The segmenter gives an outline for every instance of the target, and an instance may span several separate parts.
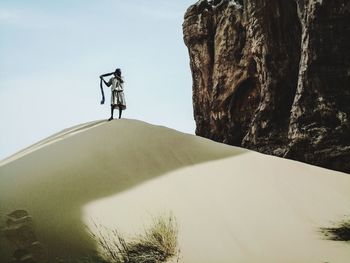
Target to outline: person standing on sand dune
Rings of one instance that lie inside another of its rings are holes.
[[[106,86],[110,87],[111,85],[111,117],[107,120],[109,121],[113,119],[113,113],[115,108],[119,108],[119,119],[121,118],[122,112],[122,111],[126,109],[126,105],[124,93],[124,89],[123,85],[124,81],[121,75],[121,70],[118,68],[113,72],[100,75],[100,86],[102,94],[102,97],[101,104],[104,104],[105,100],[104,92],[103,87],[103,82]],[[111,76],[109,75],[113,75],[113,76],[109,81],[105,81],[104,77]]]

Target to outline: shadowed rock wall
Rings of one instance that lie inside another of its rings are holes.
[[[294,159],[341,171],[350,172],[350,125],[348,117],[350,112],[350,0],[249,0],[239,1],[229,0],[213,1],[201,0],[187,9],[183,24],[184,40],[189,52],[193,83],[193,98],[194,116],[196,123],[196,134],[224,143],[241,146],[262,152]]]

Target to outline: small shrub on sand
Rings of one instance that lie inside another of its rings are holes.
[[[179,253],[177,240],[178,234],[177,224],[173,216],[163,217],[164,215],[154,219],[152,225],[146,229],[144,233],[130,240],[126,240],[123,235],[116,230],[109,230],[98,225],[98,235],[92,234],[94,238],[99,244],[101,248],[102,256],[112,263],[157,263],[166,262],[172,258],[177,257]]]
[[[329,228],[322,228],[322,232],[331,240],[340,241],[350,241],[350,220],[346,220],[339,223],[338,226],[333,227]]]

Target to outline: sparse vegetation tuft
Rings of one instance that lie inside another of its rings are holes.
[[[322,228],[322,232],[326,235],[328,239],[336,241],[350,241],[350,220],[346,220],[341,222],[337,225],[337,226],[329,228]]]
[[[145,230],[143,234],[137,236],[129,240],[126,240],[123,235],[116,230],[109,230],[101,226],[97,226],[98,234],[90,233],[99,244],[101,248],[101,255],[108,261],[112,263],[157,263],[166,262],[172,258],[178,257],[179,253],[177,240],[178,234],[178,228],[174,217],[172,216],[162,216],[155,218],[151,226]]]

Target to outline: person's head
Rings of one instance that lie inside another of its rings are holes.
[[[121,69],[119,68],[117,68],[114,73],[115,76],[121,77]]]

